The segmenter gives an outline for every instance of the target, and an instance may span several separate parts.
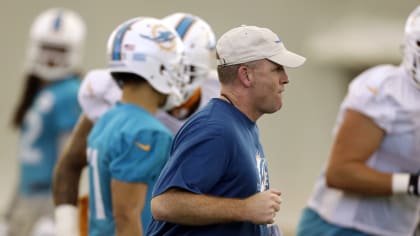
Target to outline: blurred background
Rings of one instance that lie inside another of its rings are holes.
[[[23,83],[23,67],[29,30],[32,22],[39,13],[50,7],[66,7],[79,12],[86,22],[88,28],[87,41],[84,60],[85,70],[106,66],[106,43],[109,35],[116,26],[128,19],[138,16],[151,16],[159,18],[175,12],[188,12],[199,16],[210,24],[218,37],[231,28],[244,24],[268,27],[278,34],[288,48],[307,57],[307,63],[301,68],[287,70],[291,83],[287,86],[282,110],[274,114],[265,116],[258,121],[262,142],[269,165],[271,186],[282,191],[283,201],[282,208],[276,219],[286,235],[293,235],[301,212],[312,189],[313,184],[328,157],[335,117],[340,103],[352,78],[363,70],[373,65],[385,63],[400,64],[400,45],[402,40],[404,24],[409,13],[419,4],[419,0],[357,0],[347,1],[325,0],[308,1],[300,0],[268,0],[264,1],[224,0],[199,1],[187,0],[164,1],[160,0],[147,1],[143,0],[132,1],[126,0],[111,1],[89,0],[37,0],[33,1],[15,0],[1,0],[0,27],[2,31],[0,40],[2,83],[0,87],[0,102],[1,106],[0,119],[0,148],[1,152],[0,165],[0,213],[4,210],[9,201],[17,179],[17,132],[10,127],[11,116]]]

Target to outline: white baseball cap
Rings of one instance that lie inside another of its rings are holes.
[[[305,62],[306,58],[297,54],[287,50],[279,37],[269,29],[255,26],[249,26],[244,25],[231,29],[222,35],[218,41],[216,47],[218,65],[232,65],[239,64],[262,59],[267,59],[277,64],[287,67],[299,67]]]

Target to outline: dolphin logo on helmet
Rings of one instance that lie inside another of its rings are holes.
[[[173,32],[166,30],[168,29],[161,25],[154,25],[152,28],[151,32],[152,36],[141,34],[139,35],[142,37],[151,40],[157,43],[163,50],[167,50],[169,51],[173,49],[176,45],[173,43],[175,42],[174,37],[176,37],[177,36],[173,34]]]
[[[182,56],[184,52],[184,46],[174,29],[165,25],[165,23],[158,19],[147,17],[140,17],[125,22],[114,30],[108,40],[107,52],[109,57],[109,68],[110,72],[125,72],[135,74],[146,80],[155,89],[161,93],[169,95],[163,109],[169,109],[179,105],[184,101],[180,91],[181,86],[185,83],[186,79],[182,71],[183,65],[182,60]]]

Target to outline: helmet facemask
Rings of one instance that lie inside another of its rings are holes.
[[[185,72],[188,78],[188,80],[186,84],[182,87],[182,91],[184,98],[184,100],[188,100],[197,89],[199,89],[203,82],[208,76],[209,72],[209,69],[205,67],[194,65],[187,65],[186,68],[186,72]]]
[[[33,53],[35,56],[33,59],[33,67],[32,72],[37,75],[48,80],[51,80],[64,77],[72,72],[69,51],[66,47],[44,44],[41,43],[33,49],[37,51]]]
[[[201,86],[205,79],[206,80],[211,69],[215,46],[215,35],[212,29],[205,21],[198,17],[187,13],[175,13],[167,16],[163,19],[167,24],[175,28],[182,41],[185,46],[184,65],[185,63],[185,72],[188,78],[187,83],[182,86],[181,91],[183,97],[186,102]]]
[[[79,72],[81,65],[82,55],[86,31],[86,27],[82,18],[76,13],[68,9],[54,8],[46,11],[38,16],[31,27],[30,37],[27,60],[27,67],[28,71],[46,80],[55,80],[62,79],[71,74],[75,74]]]
[[[161,72],[166,74],[173,79],[170,83],[172,84],[171,87],[173,88],[167,97],[165,104],[160,108],[166,111],[168,111],[180,105],[185,101],[185,97],[181,91],[185,85],[188,79],[186,76],[188,75],[183,72],[185,66],[180,62],[181,63],[163,66],[161,68]]]
[[[405,26],[404,49],[404,57],[403,64],[406,69],[418,88],[420,89],[420,5],[412,12],[408,18]]]

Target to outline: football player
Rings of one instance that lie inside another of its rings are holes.
[[[6,214],[6,220],[9,225],[9,235],[36,235],[40,234],[47,235],[48,231],[53,231],[52,223],[54,208],[51,194],[53,169],[65,141],[68,137],[80,114],[80,108],[76,98],[80,84],[81,62],[83,49],[86,33],[86,26],[81,16],[75,12],[65,8],[52,8],[43,12],[36,18],[31,27],[27,52],[26,79],[18,105],[13,116],[13,126],[20,130],[20,139],[18,159],[19,163],[19,181],[16,193],[9,209]]]
[[[420,23],[420,5],[410,15],[406,21],[403,60],[399,66],[389,65],[380,65],[369,69],[358,76],[351,83],[346,97],[341,105],[335,129],[336,134],[328,165],[319,177],[300,221],[297,235],[305,236],[318,235],[357,235],[412,236],[419,220],[420,208],[420,188],[419,184],[420,156]]]

